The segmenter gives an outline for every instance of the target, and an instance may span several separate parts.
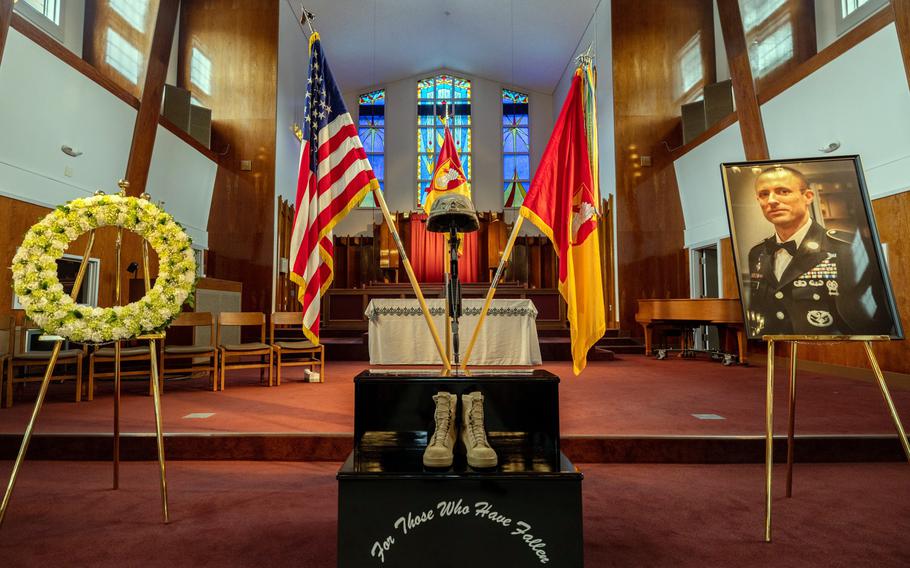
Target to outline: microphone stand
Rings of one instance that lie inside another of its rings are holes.
[[[449,279],[446,286],[447,306],[448,314],[452,322],[452,339],[455,364],[453,370],[457,372],[459,357],[459,334],[458,319],[462,313],[462,303],[460,283],[458,273],[458,253],[459,241],[455,223],[450,226],[448,243],[450,252],[450,270]]]

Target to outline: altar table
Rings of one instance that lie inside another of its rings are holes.
[[[418,364],[442,364],[417,299],[372,299],[364,312],[369,322],[369,343],[370,363],[379,365]],[[537,309],[530,299],[494,299],[471,355],[469,365],[538,365],[542,362],[536,327]],[[462,306],[463,315],[459,320],[460,354],[464,354],[477,324],[484,299],[463,299]],[[440,297],[426,300],[440,337],[444,342],[446,300]]]

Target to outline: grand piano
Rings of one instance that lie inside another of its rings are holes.
[[[681,328],[693,328],[705,325],[712,325],[735,330],[737,337],[739,362],[744,364],[746,344],[741,303],[739,299],[710,298],[700,299],[638,299],[638,310],[634,319],[644,328],[646,353],[651,353],[653,327],[657,325],[666,325]]]

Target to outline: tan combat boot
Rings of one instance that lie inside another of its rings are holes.
[[[461,427],[461,438],[466,448],[468,465],[474,468],[491,468],[497,466],[497,454],[488,444],[484,425],[483,396],[480,391],[462,395],[463,421]]]
[[[447,392],[439,392],[432,397],[435,402],[435,411],[434,416],[435,428],[423,455],[423,463],[425,467],[440,468],[446,468],[451,466],[453,462],[453,451],[456,438],[455,423],[457,396]]]

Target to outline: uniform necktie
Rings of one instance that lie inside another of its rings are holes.
[[[791,240],[786,242],[778,243],[775,241],[770,241],[766,243],[766,250],[769,254],[773,254],[782,249],[787,251],[791,256],[795,256],[798,248],[796,242]]]

